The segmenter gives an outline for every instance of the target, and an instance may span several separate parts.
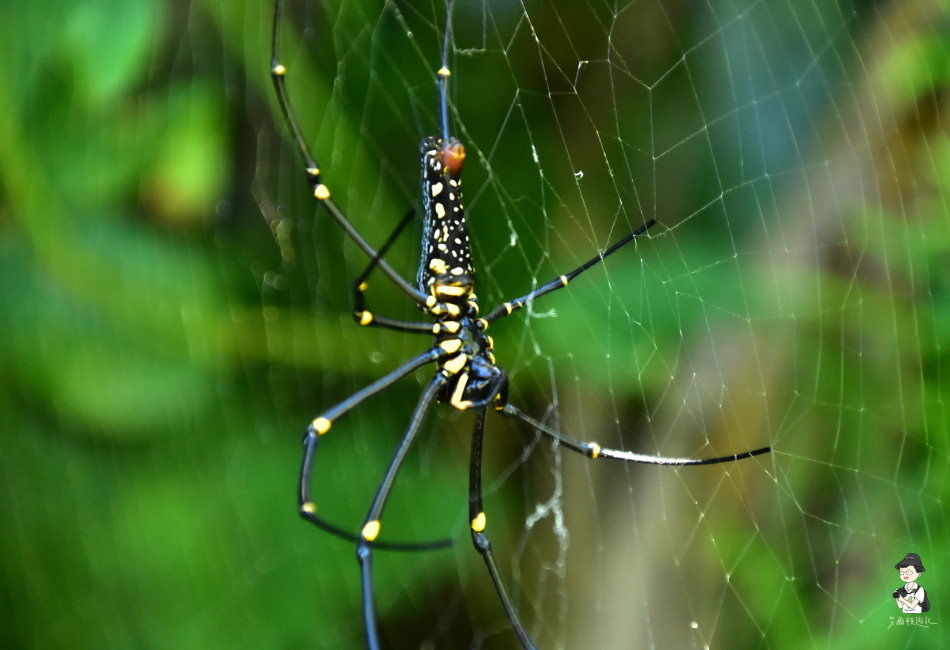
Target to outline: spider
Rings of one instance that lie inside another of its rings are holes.
[[[383,259],[388,248],[416,214],[410,211],[378,250],[368,243],[332,198],[331,192],[296,120],[285,84],[286,68],[280,61],[279,36],[283,0],[275,0],[272,40],[271,76],[283,118],[303,159],[312,194],[341,229],[369,257],[369,264],[353,284],[354,318],[359,325],[433,336],[432,346],[311,420],[303,437],[304,452],[299,479],[298,503],[300,516],[325,531],[354,543],[361,576],[363,614],[367,646],[375,650],[381,645],[374,600],[372,563],[374,549],[423,550],[448,546],[452,541],[414,544],[380,541],[381,517],[399,471],[428,411],[437,402],[474,413],[468,494],[471,541],[486,565],[497,596],[522,647],[535,647],[501,579],[488,534],[481,487],[481,463],[486,414],[489,409],[519,421],[568,450],[594,460],[605,459],[659,465],[705,465],[735,461],[769,452],[770,446],[722,457],[699,459],[659,457],[606,448],[594,442],[576,440],[522,412],[508,401],[508,375],[495,362],[492,338],[485,332],[491,324],[520,310],[545,295],[566,288],[575,278],[631,243],[657,222],[651,219],[581,265],[522,296],[506,301],[480,317],[475,287],[475,273],[462,199],[460,175],[465,158],[465,147],[449,133],[448,90],[452,0],[447,0],[440,68],[436,71],[441,129],[440,135],[425,137],[420,148],[422,179],[422,231],[421,254],[414,287]],[[336,526],[318,516],[309,491],[314,458],[320,440],[342,416],[398,381],[430,363],[436,367],[433,376],[424,387],[395,452],[376,491],[358,535]],[[432,322],[402,321],[379,315],[367,309],[365,295],[370,275],[377,269],[427,316]]]

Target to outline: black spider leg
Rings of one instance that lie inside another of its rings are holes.
[[[354,318],[359,325],[364,326],[381,327],[394,330],[415,333],[436,334],[438,330],[434,324],[411,321],[396,320],[378,315],[366,308],[365,292],[368,288],[368,278],[400,234],[416,215],[414,208],[408,212],[400,221],[394,230],[370,261],[367,267],[356,279],[353,284]]]
[[[448,382],[448,378],[443,371],[439,371],[429,382],[421,394],[402,439],[386,471],[366,516],[356,550],[357,558],[360,565],[361,576],[364,620],[368,649],[376,650],[380,647],[372,578],[372,552],[374,541],[380,530],[380,519],[399,470],[416,435],[428,411]]]
[[[448,103],[447,79],[450,74],[448,64],[449,47],[451,42],[452,24],[452,16],[453,4],[452,0],[446,0],[446,22],[443,42],[441,67],[437,74],[439,86],[440,108],[440,122],[442,142],[449,142]]]
[[[319,167],[304,138],[292,110],[285,83],[287,68],[280,62],[279,47],[280,17],[282,9],[282,0],[276,0],[275,4],[272,40],[271,74],[275,90],[284,119],[291,131],[294,139],[304,161],[307,178],[315,198],[326,207],[331,217],[368,257],[375,260],[375,265],[406,295],[421,306],[425,304],[427,296],[410,284],[384,260],[380,258],[375,250],[356,229],[343,212],[332,199],[329,188],[323,183]]]
[[[381,392],[403,377],[428,364],[437,361],[444,352],[442,348],[436,347],[413,358],[315,418],[308,427],[303,439],[304,452],[299,481],[298,502],[299,512],[302,517],[324,531],[346,540],[356,543],[364,543],[364,539],[328,522],[316,514],[317,507],[311,498],[311,479],[315,454],[321,437],[329,431],[335,420],[373,396]],[[413,543],[397,542],[373,542],[374,547],[389,550],[429,550],[450,547],[455,543],[452,539],[446,539],[433,542]]]
[[[654,218],[647,222],[606,249],[602,252],[588,260],[570,272],[560,276],[537,289],[521,297],[503,303],[492,310],[485,318],[486,322],[491,323],[498,319],[509,315],[521,309],[534,300],[539,297],[557,290],[567,287],[570,281],[588,269],[603,261],[609,256],[616,252],[652,227],[657,222]]]
[[[499,598],[522,646],[527,650],[535,649],[535,646],[518,615],[503,584],[498,568],[494,559],[490,540],[485,532],[487,521],[482,499],[481,467],[486,407],[482,406],[475,409],[470,462],[469,509],[471,531],[473,544],[484,560]]]
[[[771,451],[771,446],[722,457],[702,459],[672,458],[659,457],[603,448],[597,443],[579,441],[554,431],[507,403],[503,396],[496,403],[496,408],[501,414],[522,420],[545,435],[558,441],[562,446],[592,458],[612,458],[625,461],[649,464],[678,465],[699,465],[731,462]],[[491,311],[484,319],[489,323],[509,315],[523,308],[536,298],[566,287],[571,280],[616,252],[655,225],[657,220],[652,219],[647,222],[606,249],[601,253],[585,262],[578,267],[522,297],[503,303]]]
[[[598,443],[590,441],[580,441],[557,431],[529,416],[510,404],[504,403],[496,406],[500,414],[522,421],[545,436],[556,441],[559,445],[592,459],[607,458],[636,463],[673,466],[708,465],[732,462],[770,452],[772,447],[768,446],[753,450],[719,457],[697,459],[656,456],[647,455],[601,447]]]

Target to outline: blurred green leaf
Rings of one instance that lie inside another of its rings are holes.
[[[150,64],[153,44],[162,40],[158,6],[154,0],[105,0],[98,2],[64,2],[59,19],[62,31],[60,43],[62,60],[70,63],[69,77],[73,80],[75,89],[83,95],[75,97],[76,105],[89,109],[106,107],[109,103],[122,100],[122,96],[138,83]]]

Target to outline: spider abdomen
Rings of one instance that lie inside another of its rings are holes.
[[[417,274],[417,284],[422,291],[427,291],[440,276],[474,276],[469,237],[462,199],[460,174],[465,155],[465,148],[456,138],[443,139],[434,135],[423,140],[420,151],[422,166],[423,225],[421,258]]]

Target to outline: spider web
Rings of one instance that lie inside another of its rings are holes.
[[[456,0],[450,58],[452,130],[466,145],[465,194],[482,308],[516,297],[574,268],[653,217],[649,233],[558,291],[491,327],[498,363],[509,372],[512,404],[568,435],[635,452],[700,458],[772,445],[773,453],[732,464],[674,469],[590,461],[560,449],[520,424],[489,415],[484,468],[488,532],[513,602],[540,648],[936,647],[943,624],[948,459],[945,370],[950,275],[947,6],[931,1],[492,2]],[[308,420],[425,348],[427,338],[359,328],[351,320],[351,283],[367,261],[307,195],[302,168],[279,116],[268,77],[270,6],[239,1],[88,2],[0,8],[11,73],[0,81],[0,182],[7,200],[0,256],[10,286],[1,303],[6,324],[0,482],[3,507],[4,647],[361,647],[359,575],[351,544],[316,532],[293,514],[299,435]],[[442,2],[288,2],[282,31],[291,101],[335,198],[370,242],[379,243],[418,201],[418,143],[439,125],[436,83],[445,10]],[[429,414],[383,517],[383,537],[394,540],[456,539],[451,551],[375,554],[376,599],[383,636],[392,647],[515,647],[516,640],[468,534],[467,492],[470,416],[439,405]],[[344,417],[321,442],[313,488],[320,515],[355,532],[430,371],[418,372]],[[903,615],[894,605],[895,563],[909,551],[921,555],[932,612]],[[412,304],[376,277],[368,294],[374,312],[417,320]],[[418,228],[399,239],[386,260],[411,280],[418,257]]]
[[[568,433],[614,446],[671,455],[716,455],[772,443],[773,458],[705,469],[591,467],[503,424],[492,423],[489,441],[518,436],[514,449],[493,457],[492,498],[514,510],[500,521],[521,524],[520,532],[491,527],[520,608],[542,646],[579,647],[592,638],[598,647],[700,647],[741,643],[783,646],[794,628],[798,640],[871,638],[893,624],[887,577],[905,547],[925,548],[938,563],[942,524],[938,476],[946,458],[931,430],[940,421],[939,374],[927,372],[925,338],[937,342],[933,276],[946,243],[930,241],[939,175],[929,138],[941,134],[933,78],[902,58],[932,44],[934,17],[921,7],[759,2],[682,7],[642,2],[625,5],[495,7],[459,4],[455,21],[452,99],[456,133],[468,144],[466,187],[482,296],[488,304],[526,291],[568,269],[651,217],[660,221],[651,238],[494,330],[500,362],[511,372],[513,401]],[[416,139],[432,122],[431,73],[414,84],[388,39],[389,16],[382,15],[369,35],[369,68],[381,81],[367,90],[364,106],[378,101]],[[396,5],[390,9],[398,30],[431,42],[418,67],[430,71],[441,18]],[[463,565],[466,588],[481,605],[492,596],[475,560]],[[371,108],[358,108],[362,133],[371,132]],[[493,640],[491,623],[475,627]]]

